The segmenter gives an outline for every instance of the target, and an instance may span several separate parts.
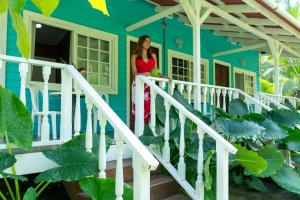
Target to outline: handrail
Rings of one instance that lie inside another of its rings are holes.
[[[234,154],[238,151],[237,150],[232,144],[227,141],[214,130],[200,119],[185,108],[183,105],[178,102],[167,93],[159,87],[152,82],[151,80],[144,76],[139,75],[138,77],[137,75],[137,79],[141,79],[141,80],[152,88],[159,94],[163,97],[171,104],[186,116],[199,126],[209,135],[217,141],[222,143],[230,153]]]
[[[260,97],[258,98],[263,98],[276,106],[280,109],[289,109],[288,107],[275,100],[267,95],[263,95],[260,93],[256,94]]]
[[[110,107],[99,95],[96,91],[87,81],[72,65],[68,65],[66,68],[71,75],[73,76],[74,80],[77,84],[83,91],[87,93],[88,98],[96,105],[99,110],[103,112],[103,114],[108,120],[113,127],[117,129],[119,134],[121,134],[123,138],[126,142],[136,154],[150,170],[154,170],[158,167],[159,163],[144,145],[140,141],[127,126],[115,113]]]

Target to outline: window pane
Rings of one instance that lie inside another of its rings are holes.
[[[87,37],[86,36],[78,35],[78,45],[80,46],[87,47]]]
[[[94,61],[98,61],[98,51],[96,50],[89,50],[89,59]]]
[[[104,86],[109,86],[109,76],[107,76],[101,75],[100,78],[100,84]]]
[[[98,85],[98,74],[93,73],[89,73],[89,79],[88,77],[90,84],[97,85]]]
[[[93,38],[89,38],[89,48],[95,49],[99,49],[98,40],[98,39]]]
[[[98,73],[98,62],[90,61],[89,62],[89,72],[93,72]]]
[[[104,51],[109,51],[109,42],[107,41],[101,40],[100,43],[101,47],[99,48]]]
[[[100,67],[101,65],[101,73],[104,74],[109,74],[109,64],[105,63],[101,63]]]
[[[109,63],[109,53],[105,52],[101,52],[100,59],[101,57],[100,61],[103,62]]]
[[[87,61],[86,60],[78,59],[77,68],[82,70],[86,71],[87,67]],[[82,68],[84,69],[81,69]]]
[[[78,47],[78,58],[85,59],[87,59],[87,49],[86,48]]]

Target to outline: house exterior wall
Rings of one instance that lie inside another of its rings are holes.
[[[56,11],[52,15],[52,17],[89,27],[114,34],[118,36],[118,91],[117,95],[110,95],[110,105],[117,114],[126,122],[127,114],[127,96],[129,92],[126,86],[128,81],[127,70],[127,36],[137,37],[144,34],[150,35],[153,42],[163,44],[163,38],[162,19],[132,32],[126,33],[126,26],[134,23],[138,21],[154,14],[154,7],[143,1],[131,1],[119,0],[107,1],[108,9],[110,13],[109,17],[104,15],[98,11],[91,8],[87,1],[69,0],[63,0],[60,4]],[[166,38],[165,43],[165,56],[166,60],[162,57],[162,65],[166,72],[168,71],[167,50],[169,49],[192,55],[192,32],[191,27],[186,26],[182,23],[177,21],[176,16],[171,19],[167,18],[165,20],[167,27],[165,31]],[[213,85],[213,59],[212,54],[221,51],[239,47],[232,44],[224,37],[218,37],[213,35],[211,31],[207,30],[201,30],[201,56],[209,61],[209,83]],[[233,85],[233,67],[239,67],[254,72],[258,74],[259,60],[258,52],[251,50],[229,55],[221,56],[214,59],[226,62],[231,64],[231,82]],[[19,94],[20,86],[20,78],[17,64],[7,64],[6,75],[6,87]],[[16,44],[16,35],[11,24],[11,18],[8,18],[7,43],[7,55],[20,56]],[[61,101],[57,98],[50,98],[50,108],[59,109]],[[34,12],[39,12],[37,8],[28,0],[25,9]],[[180,38],[184,43],[182,48],[177,47],[175,40]],[[28,91],[27,93],[27,99],[30,99]],[[256,78],[258,88],[258,75]]]

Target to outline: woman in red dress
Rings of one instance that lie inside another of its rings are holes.
[[[150,43],[151,43],[150,38],[149,36],[145,35],[144,35],[139,38],[137,45],[137,49],[136,54],[132,55],[131,60],[132,73],[134,77],[138,75],[150,76],[153,69],[157,67],[157,62],[156,55],[151,52]],[[144,91],[144,122],[148,124],[150,117],[150,88],[149,86],[145,84]],[[134,119],[135,115],[135,81],[134,79],[132,86],[132,119]]]

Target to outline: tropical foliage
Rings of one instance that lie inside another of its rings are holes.
[[[293,110],[279,110],[265,111],[262,113],[251,113],[246,105],[242,100],[236,99],[230,102],[228,114],[218,108],[214,108],[214,114],[216,117],[212,122],[208,117],[193,109],[179,92],[175,91],[173,97],[188,109],[208,124],[212,126],[226,139],[235,145],[238,150],[237,154],[230,157],[230,180],[237,184],[244,184],[251,188],[260,191],[267,191],[268,187],[264,183],[265,179],[270,178],[281,187],[291,192],[300,194],[300,191],[296,183],[300,177],[296,170],[289,165],[292,163],[287,163],[289,151],[294,163],[300,163],[298,152],[300,149],[300,130],[295,127],[300,121],[300,114]],[[188,163],[186,175],[188,180],[194,187],[197,175],[197,169],[198,149],[199,141],[195,124],[188,120],[185,123],[185,162]],[[216,176],[216,149],[214,140],[205,134],[203,145],[204,151],[204,174],[206,199],[214,199],[216,186],[215,180]],[[163,131],[164,126],[165,112],[163,106],[158,105],[164,105],[162,97],[156,97],[156,106],[162,108],[157,114],[157,123],[160,127],[156,128],[156,137],[148,126],[145,127],[144,135],[140,137],[141,141],[147,145],[156,145],[161,151],[164,143]],[[179,156],[179,149],[180,127],[178,114],[174,107],[171,107],[170,116],[172,123],[170,131],[171,163],[175,166],[177,165]]]
[[[0,14],[1,14],[8,11],[12,19],[12,23],[13,27],[17,34],[17,46],[19,50],[23,57],[24,57],[29,59],[31,46],[27,30],[24,22],[22,16],[22,12],[25,6],[26,2],[26,0],[0,0]],[[31,1],[44,15],[49,16],[53,13],[59,4],[61,0],[31,0]],[[108,13],[105,0],[89,0],[90,5],[94,8],[102,12],[107,15],[108,15]]]
[[[23,197],[20,191],[19,181],[27,181],[27,177],[16,175],[15,163],[18,161],[12,151],[11,142],[17,147],[26,150],[31,150],[33,137],[32,128],[33,126],[30,114],[24,105],[14,93],[4,88],[0,87],[0,138],[4,137],[7,145],[7,152],[0,152],[0,173],[6,186],[9,193],[9,198],[5,196],[3,188],[0,188],[0,199],[5,200],[9,199],[16,200],[36,200],[50,183],[55,183],[61,181],[79,181],[82,189],[94,200],[105,200],[112,199],[115,194],[114,189],[115,181],[112,179],[99,179],[94,177],[99,171],[98,165],[99,153],[99,135],[93,134],[93,144],[91,153],[85,151],[85,133],[75,137],[58,148],[54,150],[43,151],[43,155],[50,160],[54,162],[57,166],[39,174],[35,179],[36,186],[28,188]],[[132,200],[133,189],[125,183],[124,190],[126,193],[123,199],[128,200]],[[106,151],[110,147],[111,139],[107,137],[106,142]],[[14,179],[14,189],[11,184],[8,179]],[[9,167],[12,173],[5,172]]]

